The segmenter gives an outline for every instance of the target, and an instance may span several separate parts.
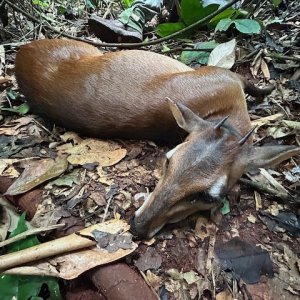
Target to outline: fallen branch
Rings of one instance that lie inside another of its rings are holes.
[[[121,220],[111,220],[104,223],[98,224],[93,225],[80,231],[64,237],[28,248],[0,256],[0,273],[7,269],[28,263],[61,254],[67,253],[81,249],[94,246],[97,244],[92,233],[95,230],[104,231],[113,234],[119,234],[119,231],[123,233],[129,230],[129,225],[125,222]]]

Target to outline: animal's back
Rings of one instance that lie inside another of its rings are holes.
[[[215,68],[203,68],[196,72],[182,63],[168,57],[147,51],[135,50],[128,50],[104,54],[94,47],[83,43],[65,40],[42,40],[23,46],[17,55],[16,62],[16,75],[20,88],[35,111],[42,113],[66,127],[88,135],[110,138],[141,138],[171,140],[178,138],[178,128],[165,101],[166,97],[183,102],[193,107],[201,115],[208,114],[209,106],[218,107],[213,103],[230,84],[234,87],[232,91],[234,95],[243,96],[240,84],[231,72]]]

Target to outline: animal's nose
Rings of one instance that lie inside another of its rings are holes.
[[[148,230],[146,229],[142,226],[137,223],[135,217],[134,217],[129,221],[130,227],[130,231],[136,239],[137,238],[143,239],[148,237]]]

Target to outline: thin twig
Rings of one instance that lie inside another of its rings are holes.
[[[37,120],[33,118],[32,121],[46,132],[56,141],[61,141],[61,138],[58,136],[57,136],[54,134],[48,129],[38,121]]]
[[[102,222],[106,222],[105,221],[107,215],[110,204],[113,197],[114,196],[110,196],[108,200],[107,204],[105,208],[104,214],[102,220]]]
[[[213,18],[219,14],[239,1],[240,0],[232,0],[225,5],[221,7],[217,10],[204,18],[188,26],[181,30],[162,38],[157,39],[153,41],[136,43],[99,43],[92,41],[80,38],[67,34],[62,34],[62,36],[72,39],[85,42],[95,46],[102,47],[114,47],[131,48],[135,48],[153,45],[166,41],[170,39],[178,36],[197,27],[201,26],[209,22]],[[41,23],[41,21],[36,18],[14,4],[8,0],[4,0],[8,5],[17,11],[25,15],[29,19],[35,22]],[[61,32],[55,28],[49,25],[45,24],[44,27],[56,33],[61,34]]]
[[[177,47],[169,50],[163,51],[163,53],[172,53],[180,51],[184,51],[199,52],[206,52],[210,53],[211,52],[211,48],[210,50],[208,49],[203,49],[189,48],[181,47]]]
[[[299,57],[289,56],[279,54],[275,53],[273,54],[268,54],[264,56],[267,57],[268,57],[281,60],[290,60],[300,62],[300,58]]]

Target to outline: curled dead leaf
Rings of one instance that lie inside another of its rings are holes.
[[[48,180],[56,177],[62,174],[67,168],[68,164],[66,158],[59,157],[55,160],[49,158],[43,159],[35,159],[26,162],[25,168],[20,176],[8,189],[4,195],[18,195],[26,192],[30,190],[44,182]]]

